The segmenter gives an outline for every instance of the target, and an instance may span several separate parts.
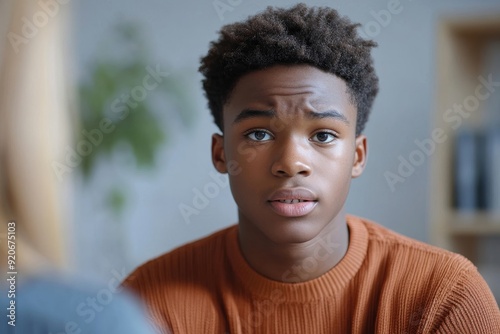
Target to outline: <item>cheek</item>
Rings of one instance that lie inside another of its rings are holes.
[[[350,184],[352,170],[354,158],[354,152],[347,144],[332,151],[328,154],[321,156],[321,158],[315,161],[314,168],[322,177],[329,181],[329,185],[333,183],[339,186]]]
[[[241,174],[230,177],[230,189],[233,197],[239,209],[246,211],[254,211],[254,206],[258,197],[259,199],[259,190],[258,186],[260,183],[255,180],[252,175],[245,174],[242,170]]]
[[[259,193],[266,187],[269,175],[270,168],[269,168],[267,155],[263,151],[262,147],[251,146],[246,144],[232,150],[231,150],[229,155],[233,162],[238,165],[237,173],[230,173],[229,178],[231,191],[235,200],[239,207],[246,207],[251,197],[259,196]]]
[[[252,160],[240,159],[235,160],[238,166],[238,170],[234,173],[229,175],[229,179],[232,187],[234,186],[235,190],[239,189],[243,189],[243,192],[246,188],[250,193],[255,189],[261,188],[263,184],[267,178],[266,172],[268,169],[265,163],[263,158],[260,157]]]
[[[241,165],[242,172],[248,172],[247,168],[252,170],[258,167],[261,169],[267,160],[266,157],[266,147],[263,145],[252,145],[246,142],[242,141],[233,147],[229,147],[227,151],[227,158],[237,162],[240,167]]]
[[[344,169],[352,167],[352,162],[353,164],[355,152],[353,146],[350,142],[346,141],[340,141],[335,146],[328,150],[324,151],[319,151],[317,155],[326,161],[328,161],[332,164],[336,165],[338,169],[339,168]]]

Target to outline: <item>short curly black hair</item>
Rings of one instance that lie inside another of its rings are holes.
[[[245,21],[226,25],[221,29],[219,39],[210,43],[209,53],[202,58],[199,70],[204,76],[202,82],[208,104],[217,126],[223,132],[223,108],[238,80],[247,73],[277,65],[307,64],[342,78],[346,82],[351,98],[357,109],[356,135],[361,134],[367,121],[369,113],[378,90],[378,78],[375,72],[370,51],[377,44],[370,40],[365,40],[358,36],[356,29],[361,24],[353,24],[347,17],[341,17],[336,10],[326,7],[309,7],[302,3],[288,9],[269,7],[264,11],[249,18]]]

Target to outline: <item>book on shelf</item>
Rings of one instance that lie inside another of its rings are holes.
[[[454,182],[455,208],[460,213],[472,213],[476,211],[478,207],[478,157],[478,149],[476,133],[472,129],[463,127],[458,129],[455,137],[454,158],[455,173],[454,174]]]
[[[484,102],[484,116],[483,120],[484,138],[484,148],[482,149],[483,159],[480,159],[484,165],[484,208],[488,213],[496,215],[500,214],[500,88],[489,91],[489,94]],[[500,81],[500,39],[489,40],[484,50],[483,77],[492,77],[494,81]]]
[[[484,159],[485,181],[484,185],[485,199],[485,207],[486,211],[495,215],[500,215],[500,128],[492,128],[485,132]],[[500,114],[500,107],[499,112]]]

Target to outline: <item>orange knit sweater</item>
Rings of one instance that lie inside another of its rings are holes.
[[[488,286],[471,263],[463,257],[402,236],[374,223],[348,215],[349,245],[346,255],[335,267],[321,277],[301,283],[286,283],[270,280],[255,272],[243,258],[238,245],[237,226],[232,226],[205,238],[181,247],[146,263],[134,271],[124,282],[125,286],[134,290],[146,303],[155,322],[165,332],[197,334],[216,333],[445,333],[500,333],[500,312]],[[286,273],[291,278],[307,274],[307,270],[328,253],[328,244],[324,243],[318,250],[317,255]]]

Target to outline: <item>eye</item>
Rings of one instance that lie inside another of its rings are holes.
[[[245,136],[251,140],[260,142],[267,141],[273,139],[273,136],[268,132],[264,130],[254,130],[245,134]]]
[[[336,138],[337,137],[333,134],[329,132],[322,131],[315,134],[311,139],[313,141],[321,143],[329,143],[335,140]]]

